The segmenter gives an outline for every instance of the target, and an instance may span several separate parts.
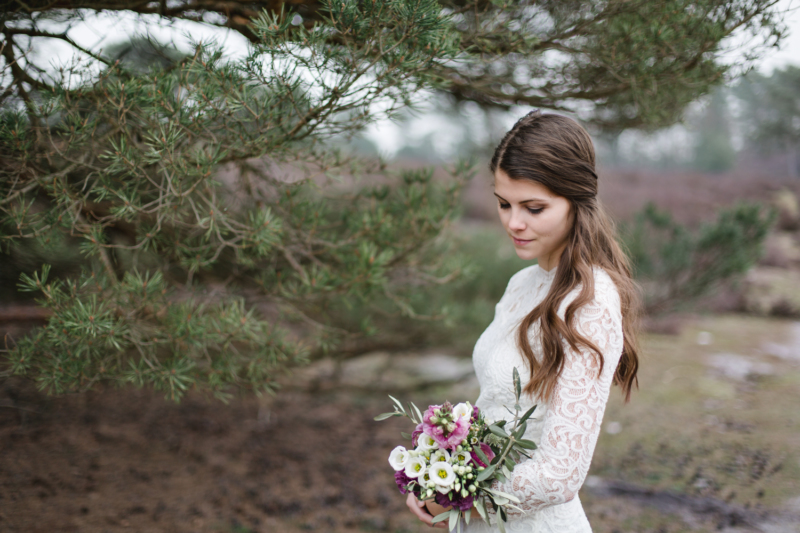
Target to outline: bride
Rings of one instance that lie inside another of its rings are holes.
[[[508,512],[507,532],[583,533],[592,531],[577,494],[588,472],[612,383],[619,385],[627,402],[636,380],[638,364],[635,321],[639,309],[636,290],[625,255],[616,242],[613,228],[600,206],[593,144],[587,132],[571,118],[535,111],[520,119],[501,141],[491,161],[499,217],[520,258],[538,262],[514,274],[496,308],[495,317],[474,346],[473,362],[481,390],[477,403],[489,421],[510,417],[504,406],[515,405],[511,379],[513,367],[524,368],[522,410],[538,404],[524,437],[538,443],[538,450],[517,465],[506,483],[495,482],[495,488],[519,497],[521,511]],[[429,526],[433,517],[445,509],[432,502],[420,502],[409,492],[407,506]],[[461,529],[470,533],[498,531],[493,515],[490,523],[475,519]],[[446,528],[445,521],[432,526]]]

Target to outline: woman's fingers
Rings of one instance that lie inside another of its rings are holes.
[[[432,525],[431,521],[432,519],[431,515],[427,511],[424,506],[424,501],[420,501],[416,498],[414,494],[409,492],[407,498],[407,505],[414,514],[422,521],[429,525]]]
[[[407,497],[407,505],[410,509],[421,521],[430,526],[435,528],[446,529],[448,525],[444,522],[440,522],[435,524],[431,523],[433,518],[425,506],[425,502],[417,499],[413,493],[409,493]]]

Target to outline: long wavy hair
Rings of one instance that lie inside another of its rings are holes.
[[[638,288],[632,279],[628,259],[616,240],[614,226],[597,200],[598,180],[595,168],[595,152],[590,136],[579,124],[570,118],[555,114],[543,114],[537,110],[520,119],[505,136],[495,150],[490,165],[493,174],[499,169],[515,180],[529,180],[542,184],[555,194],[569,200],[572,228],[558,265],[556,274],[548,294],[522,321],[517,332],[517,343],[530,369],[530,380],[524,389],[528,395],[550,399],[565,363],[564,341],[575,351],[582,345],[597,354],[602,372],[604,361],[600,348],[578,332],[573,322],[577,311],[584,305],[592,301],[595,293],[593,267],[603,268],[614,282],[620,296],[624,342],[622,355],[614,375],[614,383],[620,386],[627,403],[637,380],[638,360],[637,329],[640,307]],[[529,330],[538,320],[543,351],[541,361],[535,357],[529,339]],[[567,306],[564,320],[559,317],[557,312],[563,299],[578,286],[580,290],[576,299]]]

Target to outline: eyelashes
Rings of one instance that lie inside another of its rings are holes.
[[[541,213],[545,209],[543,208],[526,208],[527,211],[531,214],[536,215]],[[510,204],[500,202],[499,205],[500,209],[501,209],[505,210],[510,208]]]

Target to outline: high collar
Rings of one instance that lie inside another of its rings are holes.
[[[551,284],[554,279],[557,272],[557,266],[553,268],[549,271],[544,270],[544,269],[537,265],[537,278],[538,284],[542,285],[547,284]]]

